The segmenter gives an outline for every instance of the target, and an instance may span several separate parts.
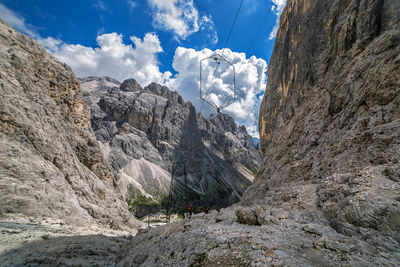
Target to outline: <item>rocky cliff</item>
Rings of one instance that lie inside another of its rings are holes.
[[[88,77],[80,79],[85,101],[91,107],[92,119],[92,126],[97,138],[101,142],[104,155],[119,175],[118,184],[122,194],[128,202],[138,204],[137,200],[147,198],[145,202],[160,203],[173,191],[175,205],[182,206],[185,202],[185,189],[191,205],[216,205],[225,206],[237,202],[250,183],[258,168],[261,154],[253,147],[251,138],[247,133],[245,127],[237,127],[232,118],[223,114],[213,115],[208,119],[201,117],[190,102],[185,102],[180,95],[159,84],[152,83],[143,89],[134,79],[128,79],[121,84],[117,81],[107,77]],[[181,169],[171,182],[172,162],[185,162],[187,171],[186,184]]]
[[[257,177],[244,195],[240,205],[207,215],[203,214],[163,228],[145,230],[119,252],[117,263],[121,266],[132,264],[154,265],[215,266],[400,266],[400,260],[400,68],[400,2],[379,0],[289,0],[280,20],[280,26],[268,71],[268,82],[260,113],[260,131],[263,160]]]
[[[260,134],[264,160],[258,177],[242,203],[276,203],[301,192],[303,186],[311,186],[316,198],[316,208],[322,210],[336,231],[346,234],[358,233],[357,227],[370,228],[393,234],[399,241],[400,211],[399,200],[400,160],[400,3],[396,1],[355,1],[289,1],[281,20],[281,24],[268,73],[268,84],[260,112]]]
[[[90,111],[83,102],[82,93],[74,75],[68,66],[59,62],[34,40],[16,31],[4,23],[0,21],[0,215],[1,219],[22,219],[41,220],[56,219],[71,225],[92,225],[135,232],[140,225],[128,211],[128,206],[118,193],[114,172],[110,165],[104,159],[90,125]]]

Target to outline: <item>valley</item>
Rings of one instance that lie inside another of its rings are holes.
[[[259,141],[252,137],[244,125],[239,126],[232,117],[222,111],[206,117],[178,92],[153,81],[142,87],[133,77],[122,81],[106,76],[77,77],[68,65],[59,61],[38,42],[0,20],[0,266],[342,266],[400,266],[400,5],[398,1],[370,0],[288,0],[281,14],[273,52],[269,63],[267,84],[259,110]]]

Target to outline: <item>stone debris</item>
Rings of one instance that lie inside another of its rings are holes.
[[[117,256],[117,266],[157,266],[161,265],[176,266],[192,266],[199,261],[198,255],[202,255],[201,266],[241,266],[245,265],[258,266],[351,266],[373,266],[384,261],[389,266],[397,266],[400,262],[400,244],[393,244],[385,246],[385,258],[377,248],[367,242],[338,233],[333,228],[328,226],[322,212],[316,211],[312,220],[305,224],[293,218],[279,219],[272,215],[279,224],[252,225],[242,223],[236,215],[253,214],[256,208],[235,206],[210,214],[198,214],[193,218],[151,229],[143,230],[129,242],[123,245]],[[290,211],[299,218],[307,215],[308,211],[296,210]],[[236,222],[229,222],[233,218],[237,218]],[[221,221],[215,224],[217,216]]]

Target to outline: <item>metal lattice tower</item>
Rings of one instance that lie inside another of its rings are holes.
[[[173,196],[175,188],[175,176],[178,169],[180,167],[182,168],[184,177],[184,186],[185,206],[185,210],[189,209],[188,208],[188,202],[187,181],[187,173],[186,166],[185,162],[174,162],[173,164],[171,176],[171,181],[168,199],[167,206],[167,208],[166,221],[169,222],[172,209],[174,206],[175,201],[174,197],[176,197],[177,196]]]

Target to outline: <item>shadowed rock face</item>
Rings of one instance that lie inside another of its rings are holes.
[[[31,38],[19,33],[4,23],[0,21],[0,217],[4,219],[12,219],[15,215],[36,218],[44,218],[48,217],[60,219],[70,224],[96,224],[117,229],[123,229],[134,232],[140,225],[129,212],[127,205],[117,194],[118,189],[114,187],[115,179],[111,166],[104,160],[95,137],[90,126],[90,111],[84,104],[78,82],[69,67],[60,63]]]
[[[237,127],[232,118],[224,114],[214,114],[208,120],[196,113],[194,106],[189,102],[185,102],[177,92],[171,91],[166,87],[153,83],[142,89],[134,79],[125,80],[122,84],[106,77],[88,77],[80,80],[86,103],[91,106],[92,116],[92,126],[97,138],[102,144],[104,154],[120,177],[119,184],[123,195],[129,200],[139,193],[145,196],[160,201],[169,194],[171,179],[172,162],[185,162],[188,173],[187,180],[189,188],[189,202],[194,205],[220,205],[224,206],[237,202],[250,183],[261,159],[258,151],[253,147],[251,138],[247,133],[244,126]],[[173,182],[178,207],[184,203],[184,182],[183,177],[177,177]]]

